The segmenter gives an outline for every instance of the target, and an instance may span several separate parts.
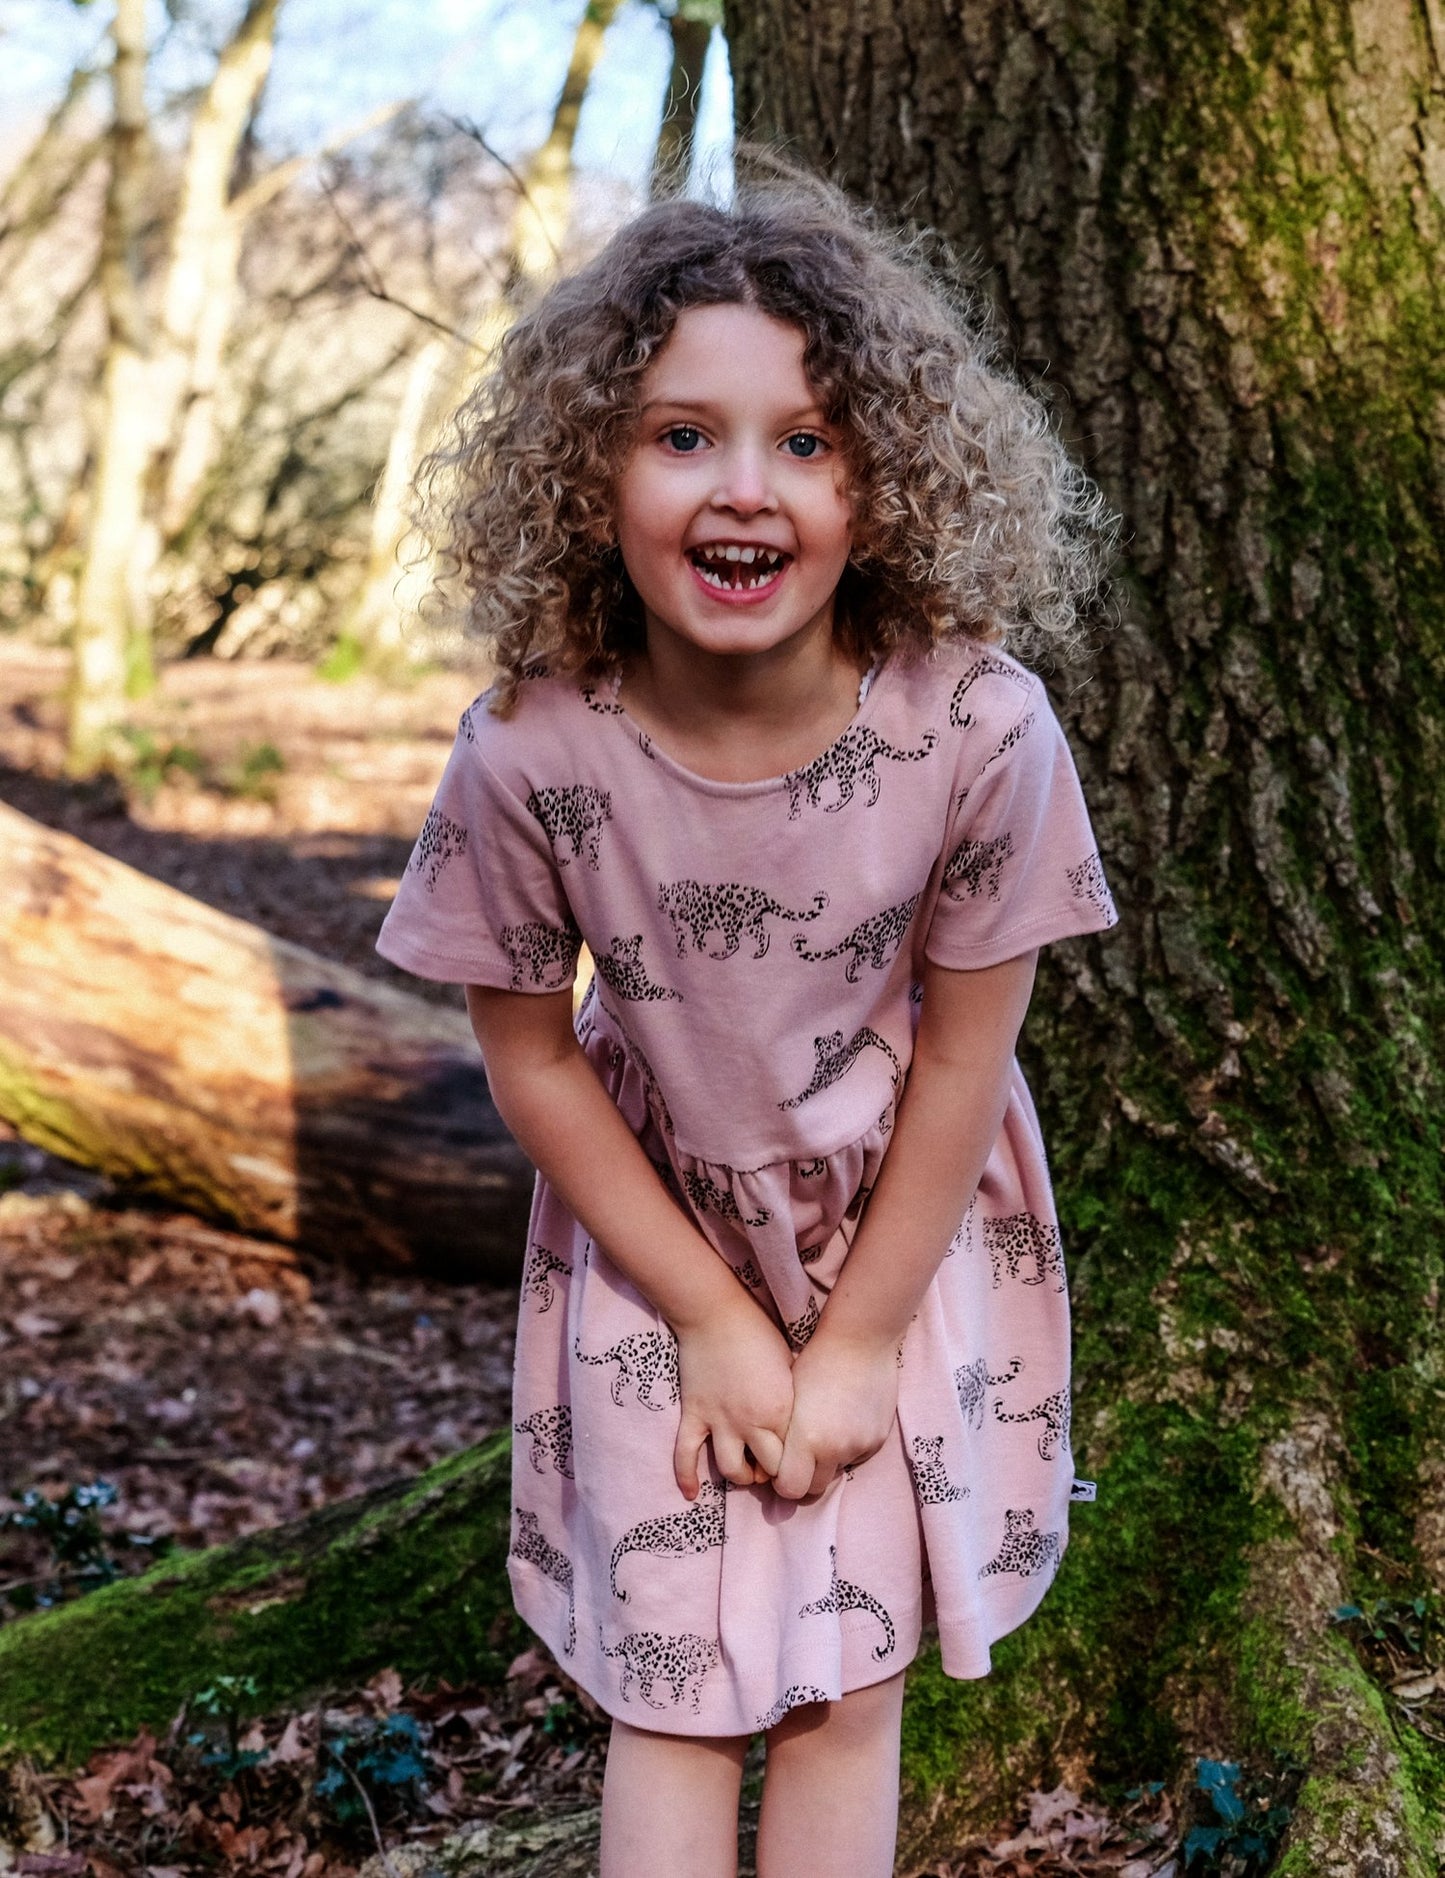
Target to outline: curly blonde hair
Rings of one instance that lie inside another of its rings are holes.
[[[831,423],[841,431],[857,519],[853,552],[838,593],[835,630],[849,649],[867,658],[959,637],[1005,643],[1027,654],[1075,638],[1082,608],[1099,592],[1113,523],[1098,491],[1061,445],[1043,404],[1004,367],[987,325],[924,262],[921,240],[885,231],[832,185],[754,150],[729,207],[678,198],[655,203],[623,227],[585,267],[557,283],[504,337],[495,361],[457,413],[446,441],[421,466],[419,525],[437,557],[439,596],[460,608],[464,632],[485,644],[497,674],[492,708],[506,715],[527,668],[542,660],[552,672],[599,675],[645,643],[641,607],[614,540],[610,493],[633,439],[645,373],[687,308],[743,304],[803,331],[805,370]]]

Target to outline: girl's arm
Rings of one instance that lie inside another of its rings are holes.
[[[467,1008],[483,1054],[493,1101],[511,1133],[584,1229],[669,1324],[678,1338],[683,1405],[673,1464],[680,1488],[689,1500],[698,1494],[700,1453],[710,1437],[718,1470],[734,1485],[755,1485],[777,1472],[792,1406],[791,1355],[783,1335],[667,1193],[633,1133],[598,1080],[573,1032],[571,992],[530,995],[468,985]]]
[[[969,1204],[1001,1126],[1009,1095],[1015,1045],[1032,990],[1037,951],[973,972],[926,966],[920,1027],[895,1129],[860,1227],[813,1336],[793,1365],[794,1409],[774,1487],[783,1498],[796,1499],[823,1491],[842,1465],[865,1459],[884,1444],[897,1411],[897,1350]]]

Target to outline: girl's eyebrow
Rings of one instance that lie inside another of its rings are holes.
[[[656,410],[665,409],[685,410],[708,413],[720,408],[711,401],[690,399],[679,397],[665,397],[648,400],[641,408],[640,416]],[[821,423],[827,422],[821,404],[814,402],[784,416],[780,421],[784,423],[795,423],[809,420]]]

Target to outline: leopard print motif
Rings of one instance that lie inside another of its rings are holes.
[[[800,1317],[787,1323],[786,1334],[795,1349],[800,1349],[807,1344],[817,1327],[821,1313],[815,1296],[810,1294],[803,1312]]]
[[[812,1081],[801,1093],[777,1104],[783,1110],[795,1108],[838,1081],[852,1066],[863,1049],[872,1046],[884,1052],[893,1066],[892,1080],[895,1091],[902,1079],[901,1062],[890,1044],[870,1027],[864,1026],[845,1045],[842,1030],[814,1038],[815,1069]]]
[[[828,1166],[826,1159],[817,1158],[805,1163],[797,1164],[796,1171],[800,1178],[811,1178],[820,1177],[826,1174]]]
[[[883,1625],[884,1640],[872,1651],[876,1661],[884,1661],[896,1648],[896,1635],[891,1617],[877,1599],[856,1585],[839,1578],[836,1565],[836,1546],[830,1546],[831,1583],[829,1592],[823,1597],[803,1606],[798,1613],[800,1618],[815,1614],[843,1614],[859,1610],[868,1611]]]
[[[968,1497],[968,1487],[958,1488],[950,1482],[942,1456],[943,1435],[929,1437],[915,1436],[912,1441],[912,1459],[910,1464],[918,1500],[924,1504],[940,1504],[960,1501]]]
[[[756,1730],[765,1733],[777,1725],[792,1709],[808,1704],[830,1701],[826,1691],[812,1685],[790,1685],[771,1708],[757,1719]]]
[[[562,929],[551,928],[542,922],[532,921],[501,928],[500,941],[512,967],[511,990],[522,990],[525,983],[552,991],[566,989],[573,980],[581,934],[569,919]]]
[[[574,1577],[572,1563],[541,1536],[537,1517],[529,1512],[518,1509],[515,1514],[518,1529],[510,1549],[510,1556],[533,1564],[547,1577],[566,1591],[568,1600],[568,1632],[563,1654],[570,1656],[574,1653],[576,1640]]]
[[[469,744],[476,744],[476,733],[473,716],[483,701],[479,696],[461,715],[458,725],[458,735]]]
[[[671,1335],[657,1330],[628,1333],[608,1350],[596,1355],[589,1355],[581,1349],[580,1339],[574,1340],[574,1354],[579,1361],[594,1367],[617,1363],[619,1373],[612,1379],[610,1394],[615,1405],[623,1406],[623,1389],[634,1388],[637,1402],[656,1413],[680,1401],[680,1387],[677,1343]],[[654,1391],[660,1388],[665,1392],[665,1401],[654,1400]]]
[[[1070,1449],[1071,1413],[1071,1391],[1066,1387],[1051,1395],[1032,1409],[1015,1413],[1006,1413],[1000,1400],[996,1399],[994,1405],[995,1415],[1000,1422],[1015,1423],[1042,1421],[1044,1426],[1037,1443],[1040,1459],[1051,1462],[1061,1449],[1067,1453]]]
[[[769,949],[770,935],[764,923],[770,917],[795,923],[815,920],[829,905],[826,892],[815,894],[810,911],[794,911],[774,899],[761,888],[739,883],[708,884],[691,879],[659,884],[658,907],[671,920],[679,959],[686,957],[689,939],[694,950],[720,961],[736,954],[744,931],[754,944],[754,959],[762,959]],[[707,941],[716,933],[723,941],[722,951],[711,950]]]
[[[622,705],[613,698],[605,698],[599,695],[598,686],[589,682],[580,686],[580,694],[587,709],[599,715],[623,715]]]
[[[1074,898],[1087,900],[1101,916],[1107,918],[1114,912],[1114,903],[1104,875],[1101,859],[1097,850],[1077,866],[1065,871]]]
[[[611,954],[594,953],[594,961],[598,975],[619,998],[631,1001],[682,1000],[682,994],[677,990],[654,984],[640,959],[641,933],[626,939],[619,935],[613,938]]]
[[[1028,1260],[1036,1267],[1032,1276],[1024,1274],[1021,1280],[1025,1285],[1042,1285],[1050,1273],[1055,1277],[1054,1291],[1062,1293],[1066,1288],[1061,1245],[1057,1228],[1027,1212],[998,1219],[984,1219],[983,1240],[991,1261],[993,1289],[1002,1285],[1002,1267],[1006,1264],[1009,1278],[1020,1278],[1020,1266]]]
[[[434,805],[427,814],[408,867],[423,878],[423,885],[428,893],[434,892],[441,873],[452,860],[465,853],[467,845],[467,831],[463,825],[447,816]]]
[[[1016,1378],[1022,1368],[1022,1359],[1015,1355],[1008,1370],[998,1376],[989,1375],[985,1358],[979,1357],[971,1364],[961,1366],[953,1372],[961,1412],[965,1422],[977,1431],[983,1428],[987,1388],[1004,1386]]]
[[[583,859],[593,872],[599,868],[602,830],[612,817],[610,792],[582,784],[533,791],[526,799],[526,808],[539,822],[552,845],[557,866],[567,866],[572,859]],[[558,845],[564,838],[572,848],[571,856],[558,852]]]
[[[669,1705],[653,1699],[653,1691],[659,1681],[671,1686],[673,1707],[687,1701],[693,1714],[700,1713],[702,1682],[720,1660],[719,1642],[690,1633],[674,1636],[653,1632],[640,1632],[624,1635],[615,1647],[609,1648],[600,1635],[602,1655],[622,1661],[619,1692],[623,1701],[629,1701],[631,1684],[636,1680],[643,1701],[658,1711]]]
[[[540,1474],[545,1472],[544,1459],[549,1456],[555,1469],[568,1479],[574,1478],[572,1463],[572,1413],[567,1403],[537,1410],[527,1419],[513,1424],[515,1433],[531,1435],[530,1461],[534,1470]]]
[[[865,919],[836,945],[826,950],[815,952],[809,950],[805,934],[794,934],[792,940],[793,949],[802,958],[810,962],[819,962],[836,958],[850,950],[852,955],[845,968],[845,978],[850,985],[856,983],[865,958],[874,970],[885,969],[899,949],[921,898],[918,893],[907,900]]]
[[[735,1197],[727,1188],[712,1180],[710,1176],[696,1171],[684,1170],[682,1180],[688,1199],[698,1213],[712,1213],[720,1219],[751,1227],[760,1227],[768,1223],[773,1217],[771,1210],[764,1207],[758,1216],[744,1218]]]
[[[522,1299],[532,1295],[539,1299],[539,1314],[548,1311],[553,1303],[555,1294],[552,1282],[553,1275],[572,1276],[572,1265],[540,1243],[534,1242],[529,1248],[521,1291]]]
[[[962,729],[970,726],[974,721],[971,714],[965,711],[963,701],[973,684],[985,676],[999,676],[1026,692],[1032,687],[1028,675],[1008,662],[990,654],[984,654],[967,670],[955,689],[950,703],[949,722],[955,728]]]
[[[619,1601],[628,1602],[628,1594],[617,1586],[617,1572],[622,1559],[632,1553],[679,1558],[701,1554],[724,1543],[726,1491],[724,1486],[706,1480],[701,1486],[698,1497],[685,1512],[661,1516],[642,1521],[624,1534],[613,1550],[610,1569],[611,1587]]]
[[[1026,713],[1011,726],[985,764],[985,769],[1003,757],[1012,749],[1018,745],[1029,732],[1036,721],[1037,713],[1032,711]]]
[[[1014,851],[1011,834],[1005,833],[993,839],[976,841],[964,838],[946,862],[942,877],[942,888],[954,901],[961,901],[965,894],[974,899],[986,891],[989,900],[998,901],[1002,868]]]
[[[1030,1509],[1007,1509],[1005,1513],[1005,1533],[999,1552],[979,1572],[979,1578],[1010,1573],[1029,1578],[1041,1570],[1056,1568],[1062,1555],[1062,1533],[1058,1531],[1035,1531],[1035,1512]]]
[[[675,1133],[673,1120],[659,1083],[646,1057],[639,1046],[624,1034],[624,1046],[626,1054],[643,1079],[646,1096],[650,1107],[664,1131],[669,1134]]]
[[[882,784],[875,767],[879,759],[914,762],[924,759],[937,744],[937,731],[924,730],[921,747],[911,750],[893,747],[867,725],[854,725],[843,732],[837,741],[808,766],[792,772],[784,778],[789,794],[788,820],[796,820],[800,816],[805,798],[809,808],[823,807],[826,813],[835,813],[850,804],[861,781],[866,793],[868,807],[877,804]],[[831,779],[837,787],[837,799],[825,805],[821,801],[824,785]]]
[[[742,1265],[731,1267],[736,1277],[748,1288],[754,1290],[761,1289],[763,1282],[762,1276],[752,1259],[748,1258]]]

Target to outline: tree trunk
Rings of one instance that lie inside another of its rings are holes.
[[[142,1726],[162,1732],[181,1705],[221,1674],[252,1676],[260,1713],[355,1683],[390,1665],[408,1679],[442,1676],[456,1682],[499,1680],[525,1634],[512,1611],[504,1573],[510,1518],[509,1444],[503,1436],[434,1467],[419,1478],[375,1491],[225,1547],[162,1562],[140,1578],[119,1581],[65,1607],[15,1620],[0,1630],[0,1757],[19,1752],[74,1766],[105,1742],[130,1739]]]
[[[706,60],[714,26],[720,25],[721,0],[683,0],[668,20],[672,49],[672,60],[652,172],[652,189],[655,193],[669,185],[681,188],[687,182]]]
[[[449,380],[438,394],[438,382],[455,350],[439,337],[427,341],[412,362],[376,495],[366,575],[344,630],[370,654],[394,652],[403,644],[403,607],[397,606],[396,587],[403,574],[398,557],[410,524],[409,496],[421,459],[432,438],[425,420],[432,411],[455,409],[508,330],[518,311],[554,274],[569,230],[572,193],[572,155],[581,109],[610,24],[621,0],[588,0],[575,33],[568,68],[546,140],[530,157],[520,177],[507,248],[499,263],[497,286],[474,323],[469,346],[462,350]],[[426,568],[407,569],[417,586],[424,584]]]
[[[141,525],[149,417],[145,394],[149,340],[141,288],[139,247],[150,166],[150,130],[144,99],[145,65],[144,0],[117,0],[112,73],[113,113],[109,135],[110,173],[103,218],[101,280],[108,331],[94,490],[77,595],[68,757],[72,774],[88,775],[114,756],[113,741],[124,711],[129,650],[137,600],[130,585],[131,551]]]
[[[981,1686],[949,1685],[927,1664],[914,1677],[910,1739],[960,1813],[987,1802],[1004,1776],[1058,1770],[1123,1780],[1171,1777],[1195,1752],[1305,1767],[1281,1870],[1390,1876],[1433,1870],[1445,1774],[1438,1748],[1381,1700],[1330,1613],[1348,1595],[1445,1591],[1445,1459],[1440,1328],[1442,959],[1445,374],[1440,351],[1445,32],[1437,8],[1395,0],[1216,7],[937,0],[737,0],[728,10],[740,122],[780,134],[858,193],[935,225],[977,269],[1026,370],[1065,388],[1064,427],[1126,520],[1119,622],[1061,699],[1124,918],[1115,937],[1055,948],[1040,979],[1028,1047],[1071,1237],[1076,1312],[1079,1467],[1100,1479],[1054,1593]]]
[[[0,1114],[35,1142],[188,1209],[361,1266],[423,1267],[450,1276],[508,1281],[520,1272],[531,1186],[531,1170],[496,1115],[467,1018],[370,979],[204,905],[67,837],[0,806],[7,886],[0,904]]]

